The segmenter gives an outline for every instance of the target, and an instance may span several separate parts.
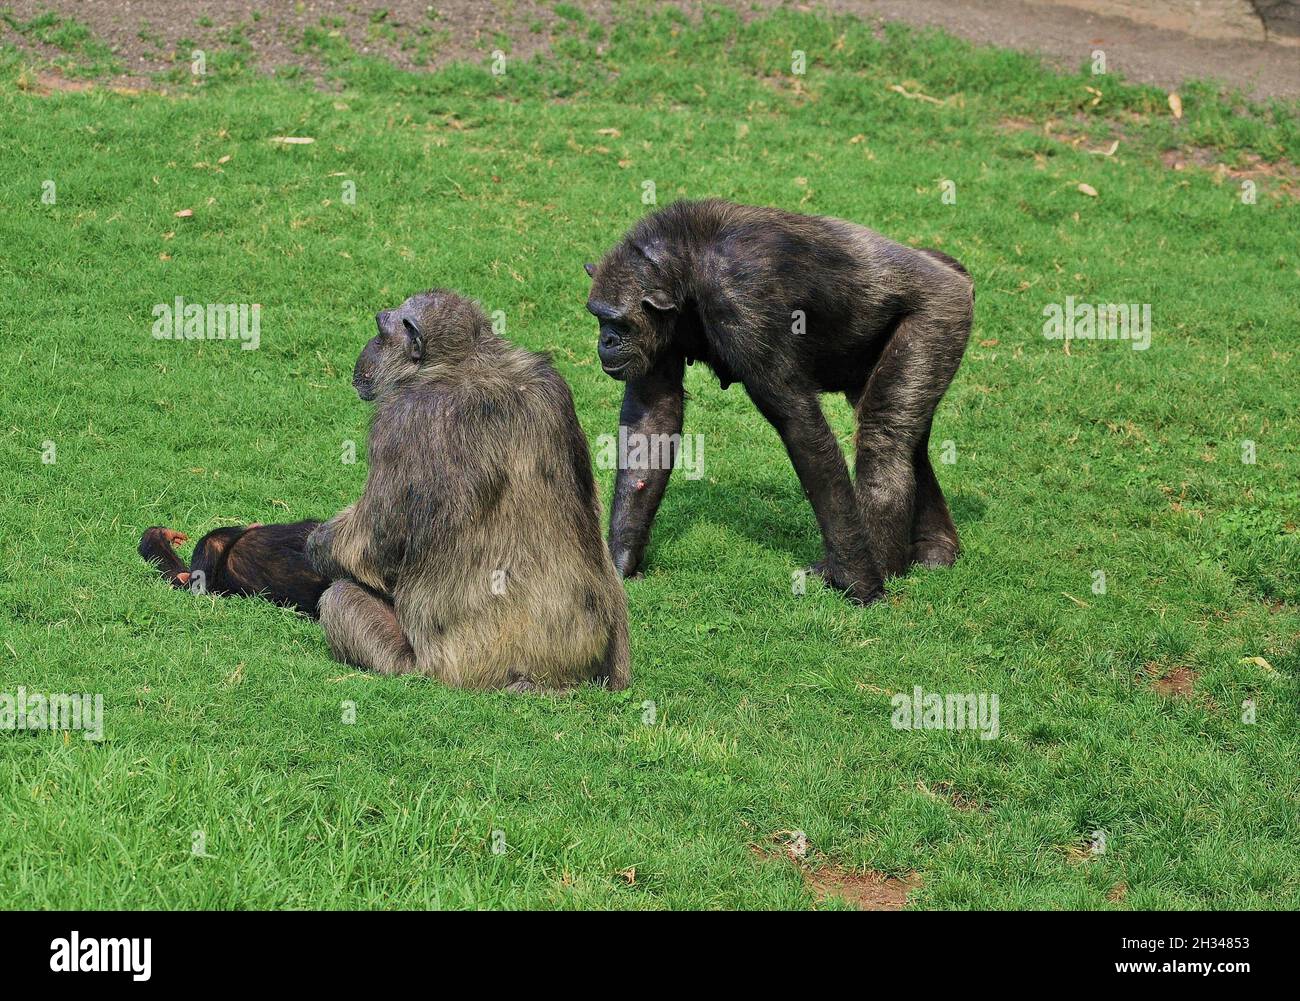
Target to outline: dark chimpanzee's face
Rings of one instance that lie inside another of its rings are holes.
[[[436,289],[413,296],[397,307],[379,312],[376,316],[378,332],[367,344],[359,356],[354,371],[353,384],[361,400],[373,400],[390,387],[417,373],[423,366],[454,360],[472,341],[484,319],[477,305],[451,291]]]
[[[671,339],[675,310],[672,302],[665,293],[654,288],[655,277],[647,272],[645,262],[627,254],[621,247],[611,252],[599,265],[586,265],[593,282],[586,308],[598,319],[597,353],[604,372],[617,380],[632,380],[641,377],[652,367]]]

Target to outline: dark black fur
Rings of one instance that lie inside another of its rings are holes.
[[[825,545],[825,560],[814,569],[856,601],[879,598],[884,577],[904,572],[911,562],[948,566],[957,558],[957,535],[926,452],[932,417],[960,362],[971,326],[974,288],[966,270],[946,253],[909,248],[851,222],[710,200],[677,203],[642,219],[596,266],[587,265],[594,280],[587,307],[600,321],[598,353],[605,372],[627,383],[620,421],[629,433],[672,436],[682,431],[684,365],[701,359],[715,371],[724,388],[738,381],[781,436],[817,517]],[[615,565],[625,576],[637,572],[671,468],[618,469],[609,540]],[[824,419],[817,396],[824,392],[844,392],[858,418],[856,479],[850,480],[838,442]]]
[[[176,553],[172,542],[185,540],[183,535],[158,526],[147,529],[140,540],[139,552],[146,561],[158,568],[163,577],[176,588],[220,595],[257,596],[316,617],[318,599],[330,582],[312,568],[305,555],[306,537],[321,523],[313,520],[305,520],[298,523],[225,527],[210,531],[196,544],[188,570]]]

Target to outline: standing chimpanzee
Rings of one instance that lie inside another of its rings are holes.
[[[139,545],[140,556],[159,570],[163,577],[176,588],[220,595],[258,596],[315,617],[317,613],[317,603],[330,581],[313,570],[305,555],[306,538],[320,522],[308,520],[290,524],[235,526],[219,528],[208,533],[196,544],[189,569],[174,551],[174,544],[186,541],[186,534],[155,525],[144,532]]]
[[[961,360],[973,317],[973,282],[963,266],[944,253],[906,247],[852,222],[714,200],[678,202],[643,219],[587,273],[594,279],[587,307],[599,320],[598,356],[607,375],[627,382],[619,423],[628,435],[663,436],[674,446],[682,429],[684,365],[702,359],[726,386],[739,381],[782,438],[821,528],[826,558],[812,569],[857,602],[879,599],[884,578],[905,572],[910,563],[950,567],[958,555],[957,533],[927,454],[932,417]],[[636,573],[671,469],[671,461],[618,468],[608,541],[616,567],[626,576]],[[838,442],[823,415],[818,397],[821,392],[843,392],[854,407],[858,424],[856,482],[851,481]]]

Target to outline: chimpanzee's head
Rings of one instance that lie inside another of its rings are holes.
[[[477,304],[449,290],[435,289],[411,297],[398,307],[379,312],[376,316],[378,332],[366,345],[356,363],[352,384],[362,400],[373,400],[428,367],[461,361],[491,332],[490,323]]]
[[[668,256],[661,243],[639,240],[633,237],[613,248],[598,265],[586,264],[586,269],[593,281],[586,308],[599,320],[597,352],[605,374],[619,380],[637,379],[648,371],[672,340],[680,306],[669,290],[674,284],[668,276]]]

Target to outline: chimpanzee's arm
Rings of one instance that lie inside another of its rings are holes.
[[[335,517],[316,528],[308,537],[306,545],[307,559],[318,573],[330,579],[350,578],[384,593],[391,593],[394,571],[399,564],[403,553],[404,542],[395,528],[392,512],[385,518],[377,518],[368,511],[368,498],[364,495],[361,500],[338,513]]]
[[[794,466],[802,487],[814,510],[825,545],[825,564],[820,569],[829,584],[844,591],[852,599],[865,603],[877,599],[881,593],[881,579],[870,553],[855,494],[839,443],[826,420],[816,394],[790,391],[785,395],[746,386],[759,409],[778,431]]]
[[[642,435],[644,461],[630,469],[620,453],[611,512],[609,547],[616,569],[626,578],[639,572],[652,524],[666,488],[682,430],[684,391],[683,385],[684,361],[680,356],[666,359],[644,376],[628,382],[620,415],[620,444],[625,433],[629,444],[629,458],[636,458],[633,435]],[[653,435],[675,436],[665,449],[652,447]],[[651,463],[651,458],[668,458],[666,463]],[[662,465],[667,468],[645,468],[653,464]]]

